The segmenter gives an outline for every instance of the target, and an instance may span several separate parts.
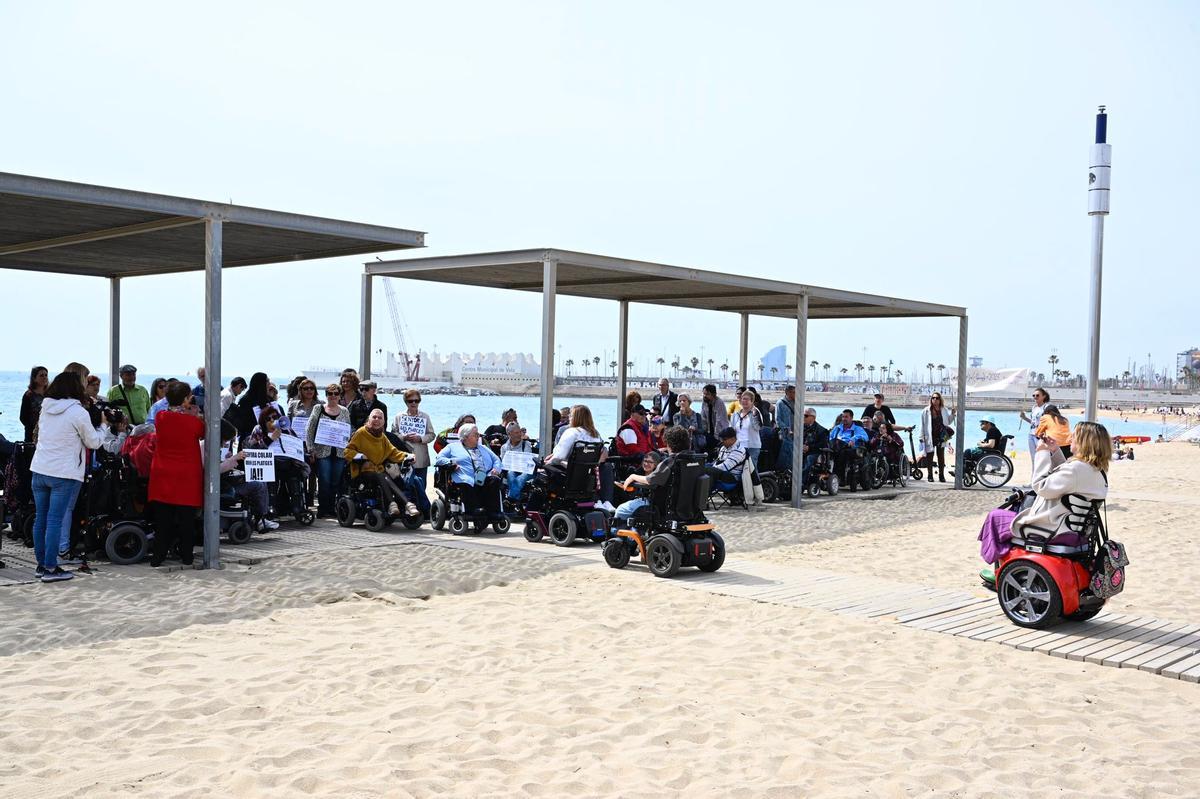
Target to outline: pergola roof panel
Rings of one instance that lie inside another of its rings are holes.
[[[556,294],[561,295],[770,316],[796,319],[798,297],[808,295],[810,318],[966,316],[965,308],[802,284],[548,248],[462,255],[409,258],[367,263],[367,274],[501,289],[541,292],[544,262],[557,262]]]

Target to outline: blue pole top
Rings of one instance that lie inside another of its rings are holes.
[[[1100,105],[1096,118],[1096,124],[1095,143],[1106,143],[1107,121],[1106,106]]]

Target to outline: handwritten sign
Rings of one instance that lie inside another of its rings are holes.
[[[503,461],[503,467],[506,471],[524,474],[531,474],[534,470],[534,460],[535,456],[529,452],[525,452],[510,450],[504,454]]]
[[[269,450],[256,450],[248,449],[244,451],[246,455],[243,465],[246,475],[247,482],[275,482],[275,469],[274,460],[276,455]]]
[[[277,441],[271,443],[270,448],[275,454],[294,459],[300,461],[304,461],[304,441],[298,437],[286,434],[282,434]]]
[[[427,428],[425,418],[419,415],[399,414],[395,419],[395,426],[398,432],[402,437],[412,433],[423,437],[427,433]]]
[[[316,444],[341,448],[345,448],[349,441],[351,434],[351,424],[324,417],[319,420],[314,440]]]

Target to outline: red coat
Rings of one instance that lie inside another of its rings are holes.
[[[194,507],[203,507],[203,468],[199,441],[203,438],[205,430],[204,423],[201,418],[188,414],[163,410],[155,416],[156,442],[150,473],[148,499],[169,504]]]

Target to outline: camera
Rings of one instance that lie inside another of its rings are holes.
[[[103,400],[97,400],[94,404],[101,412],[104,418],[110,425],[114,425],[118,424],[125,419],[124,412],[113,403]]]

